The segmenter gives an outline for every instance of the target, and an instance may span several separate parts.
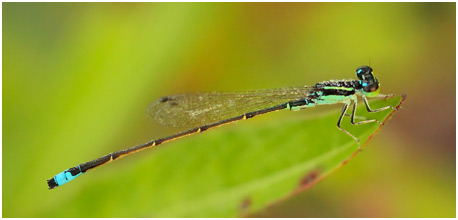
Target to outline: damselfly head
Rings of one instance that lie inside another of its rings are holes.
[[[358,68],[357,67],[356,73],[358,78],[362,80],[364,80],[366,76],[373,75],[373,73],[372,75],[373,69],[371,67],[367,66],[362,66]]]
[[[380,86],[379,82],[373,73],[373,69],[371,67],[367,66],[361,66],[356,70],[356,74],[359,79],[360,79],[359,82],[362,88],[363,93],[367,96],[370,97],[376,96],[379,92],[379,86]]]

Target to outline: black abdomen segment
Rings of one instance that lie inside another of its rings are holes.
[[[292,110],[296,108],[298,108],[302,106],[306,106],[315,104],[315,100],[317,100],[312,98],[308,98],[306,99],[300,100],[288,102],[289,109]]]

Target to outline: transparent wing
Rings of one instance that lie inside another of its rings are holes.
[[[250,112],[275,106],[288,102],[306,98],[312,92],[312,87],[289,87],[285,88],[258,90],[241,92],[221,93],[214,92],[208,93],[181,94],[163,97],[153,103],[148,107],[147,112],[148,116],[153,120],[161,124],[171,126],[197,126],[211,123],[241,115]]]

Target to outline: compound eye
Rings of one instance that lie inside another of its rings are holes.
[[[364,86],[363,90],[368,93],[377,91],[379,87],[378,84],[375,83],[371,83],[369,84],[365,86]]]
[[[371,67],[367,66],[363,66],[359,67],[356,71],[357,76],[360,80],[365,75],[370,75],[372,72],[373,71]]]

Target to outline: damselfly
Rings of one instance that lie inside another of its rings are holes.
[[[199,133],[218,126],[243,119],[251,118],[257,115],[284,109],[297,110],[316,106],[342,103],[343,107],[337,122],[337,128],[345,133],[356,141],[360,149],[359,139],[349,132],[341,127],[342,120],[350,106],[352,107],[351,118],[351,123],[356,125],[374,122],[381,123],[375,119],[364,120],[355,122],[355,114],[357,103],[357,96],[361,96],[366,106],[368,112],[377,112],[394,107],[388,106],[373,110],[370,107],[366,97],[374,97],[378,96],[380,84],[369,66],[362,66],[355,71],[359,80],[334,80],[321,82],[311,86],[258,90],[246,92],[222,93],[207,93],[185,94],[163,97],[152,104],[147,111],[149,116],[161,124],[175,126],[195,126],[195,128],[129,148],[111,153],[96,159],[65,170],[47,181],[50,190],[64,184],[89,170],[132,153],[192,134]]]

